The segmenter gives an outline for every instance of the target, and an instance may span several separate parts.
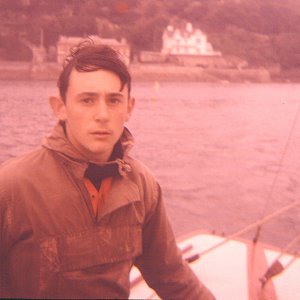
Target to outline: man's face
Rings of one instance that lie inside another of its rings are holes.
[[[82,154],[90,160],[100,162],[104,162],[108,160],[112,152],[114,146],[123,132],[124,124],[130,117],[134,104],[134,99],[128,97],[128,89],[126,85],[121,91],[121,82],[119,78],[115,73],[105,70],[99,70],[91,72],[80,72],[73,70],[70,75],[68,88],[66,96],[66,101],[62,108],[62,118],[65,122],[68,139]]]

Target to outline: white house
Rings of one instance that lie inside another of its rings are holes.
[[[130,47],[127,43],[125,39],[123,39],[119,41],[115,39],[110,39],[102,38],[98,36],[94,35],[96,36],[89,36],[89,38],[93,40],[95,44],[97,44],[106,45],[111,47],[119,53],[121,58],[125,63],[127,65],[129,65],[130,59]],[[60,37],[57,43],[57,62],[61,65],[64,61],[69,52],[70,48],[77,45],[85,39],[81,37],[72,37],[60,36]]]
[[[212,45],[208,42],[207,37],[200,29],[194,29],[191,23],[186,23],[184,28],[175,28],[171,25],[167,26],[163,34],[163,44],[161,52],[167,55],[193,55],[216,56],[221,56],[221,53],[217,51],[214,51]]]

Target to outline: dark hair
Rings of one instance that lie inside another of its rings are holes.
[[[86,40],[73,47],[70,50],[70,54],[66,58],[63,65],[63,69],[58,79],[57,85],[59,89],[60,95],[64,102],[66,101],[66,95],[69,83],[70,75],[73,69],[75,69],[80,72],[89,72],[96,71],[100,69],[112,71],[114,73],[120,78],[121,84],[121,91],[127,83],[128,89],[128,94],[130,94],[131,84],[131,77],[127,67],[120,57],[120,54],[109,46],[93,44],[95,43],[91,40]]]

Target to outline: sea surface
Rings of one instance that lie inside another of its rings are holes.
[[[131,154],[141,160],[151,169],[162,187],[164,199],[169,217],[177,238],[195,230],[213,231],[218,234],[231,235],[248,225],[271,214],[294,201],[300,201],[300,84],[285,83],[252,84],[177,82],[138,82],[133,85],[133,94],[136,99],[136,106],[132,118],[127,125],[135,137],[136,142]],[[0,82],[0,162],[38,147],[43,137],[48,135],[56,121],[48,103],[48,96],[57,94],[56,83],[52,81],[4,81]],[[300,232],[300,210],[299,205],[264,225],[259,233],[262,241],[282,248]],[[241,236],[248,239],[255,235],[255,230]]]

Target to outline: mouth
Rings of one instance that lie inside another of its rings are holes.
[[[110,131],[106,130],[98,130],[96,131],[90,132],[91,135],[95,137],[101,138],[109,136],[111,133]]]

